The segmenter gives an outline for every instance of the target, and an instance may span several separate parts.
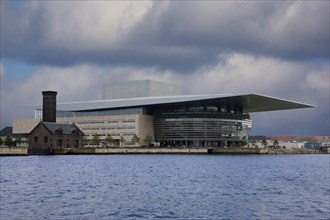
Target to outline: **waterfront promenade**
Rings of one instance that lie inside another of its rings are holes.
[[[86,154],[90,155],[115,154],[318,154],[329,153],[314,149],[282,149],[260,148],[200,148],[163,148],[141,147],[116,147],[114,148],[56,148],[52,149],[51,155],[79,155]],[[0,150],[0,156],[29,156],[28,148],[5,148],[1,147]]]

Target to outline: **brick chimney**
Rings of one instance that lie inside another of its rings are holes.
[[[43,98],[43,102],[42,121],[45,122],[56,122],[56,100],[57,92],[55,91],[44,91],[42,92]]]

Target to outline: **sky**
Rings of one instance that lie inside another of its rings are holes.
[[[305,103],[318,106],[314,108],[256,113],[251,114],[253,121],[252,135],[305,135],[330,135],[330,67],[330,1],[156,1],[33,1],[14,1],[0,0],[0,89],[1,93],[0,108],[0,129],[6,126],[12,126],[13,120],[35,117],[32,106],[41,104],[43,90],[58,90],[57,102],[83,101],[101,99],[101,85],[105,82],[151,79],[175,83],[181,86],[183,94],[224,94],[257,93]]]

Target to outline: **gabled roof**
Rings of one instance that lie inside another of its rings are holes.
[[[50,122],[42,122],[49,131],[53,134],[58,130],[61,129],[63,134],[72,134],[73,132],[74,131],[78,129],[74,124],[62,124]]]
[[[78,102],[62,103],[57,104],[57,110],[68,111],[91,111],[96,110],[120,108],[158,105],[173,104],[197,103],[220,104],[225,103],[238,104],[242,106],[244,112],[256,112],[280,110],[315,107],[315,106],[303,103],[257,94],[241,94],[237,95],[229,94],[210,94],[206,95],[188,95],[172,96],[150,97],[134,98],[124,99],[102,100]]]
[[[13,127],[6,127],[1,130],[0,131],[0,136],[12,136],[13,132]]]
[[[41,122],[29,133],[31,133],[41,124],[45,126],[48,131],[52,134],[56,134],[54,133],[58,130],[62,130],[62,134],[66,135],[71,134],[76,130],[77,130],[82,133],[83,133],[76,125],[72,124],[63,124],[51,122]]]

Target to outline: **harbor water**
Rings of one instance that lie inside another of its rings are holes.
[[[163,218],[190,219],[330,219],[330,155],[170,155],[79,155],[69,156],[58,156],[0,157],[0,219],[27,219],[144,219]]]

